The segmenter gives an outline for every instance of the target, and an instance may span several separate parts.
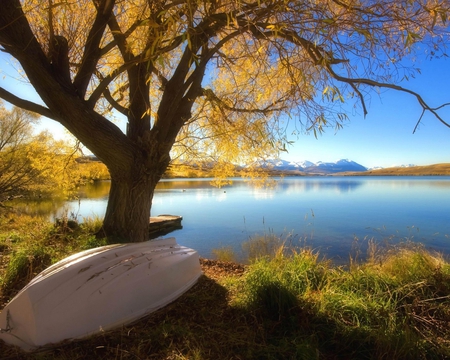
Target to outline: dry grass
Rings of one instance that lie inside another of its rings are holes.
[[[436,164],[424,166],[402,167],[395,167],[373,170],[369,170],[364,172],[352,173],[347,173],[347,175],[359,175],[366,176],[364,175],[379,176],[442,176],[446,176],[450,175],[450,163],[442,163],[440,164]]]

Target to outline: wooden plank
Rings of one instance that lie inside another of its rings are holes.
[[[169,215],[163,214],[165,215],[159,215],[155,217],[150,217],[149,232],[150,239],[165,235],[169,233],[182,228],[181,222],[183,217],[175,215]]]

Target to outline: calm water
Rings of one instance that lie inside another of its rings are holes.
[[[259,235],[275,234],[285,238],[294,245],[307,245],[334,259],[346,261],[356,243],[364,249],[368,239],[374,239],[378,242],[395,242],[409,239],[423,243],[426,247],[450,254],[450,177],[317,177],[297,178],[278,179],[274,188],[257,188],[241,179],[233,179],[233,184],[220,189],[210,186],[210,179],[166,180],[159,183],[153,202],[152,215],[165,214],[183,215],[183,228],[173,233],[179,243],[198,250],[202,257],[211,257],[211,249],[230,246],[240,255],[242,242]],[[109,183],[100,183],[84,189],[82,201],[66,202],[64,208],[79,218],[104,215],[107,200]]]

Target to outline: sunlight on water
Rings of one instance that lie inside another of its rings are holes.
[[[386,241],[393,242],[408,239],[421,242],[433,249],[450,253],[450,177],[310,177],[304,178],[297,177],[280,179],[274,188],[256,188],[241,179],[234,179],[233,184],[219,189],[210,185],[210,179],[164,180],[158,186],[153,201],[152,215],[163,214],[183,215],[183,228],[173,233],[179,243],[197,249],[203,257],[211,257],[211,249],[230,246],[240,254],[242,242],[257,235],[273,234],[294,239],[296,244],[308,245],[331,257],[347,259],[351,248],[357,243],[361,243],[362,249],[369,238],[373,238],[382,243]],[[83,193],[90,198],[66,203],[65,207],[79,218],[104,215],[106,205],[108,184],[96,184],[96,189],[86,188]]]

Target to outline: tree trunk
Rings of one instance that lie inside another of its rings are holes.
[[[110,193],[102,229],[99,234],[107,237],[109,243],[122,242],[137,242],[149,240],[149,224],[151,207],[154,190],[161,176],[154,174],[148,174],[142,170],[142,164],[140,164],[141,169],[132,169],[131,173],[111,174],[111,184]]]

